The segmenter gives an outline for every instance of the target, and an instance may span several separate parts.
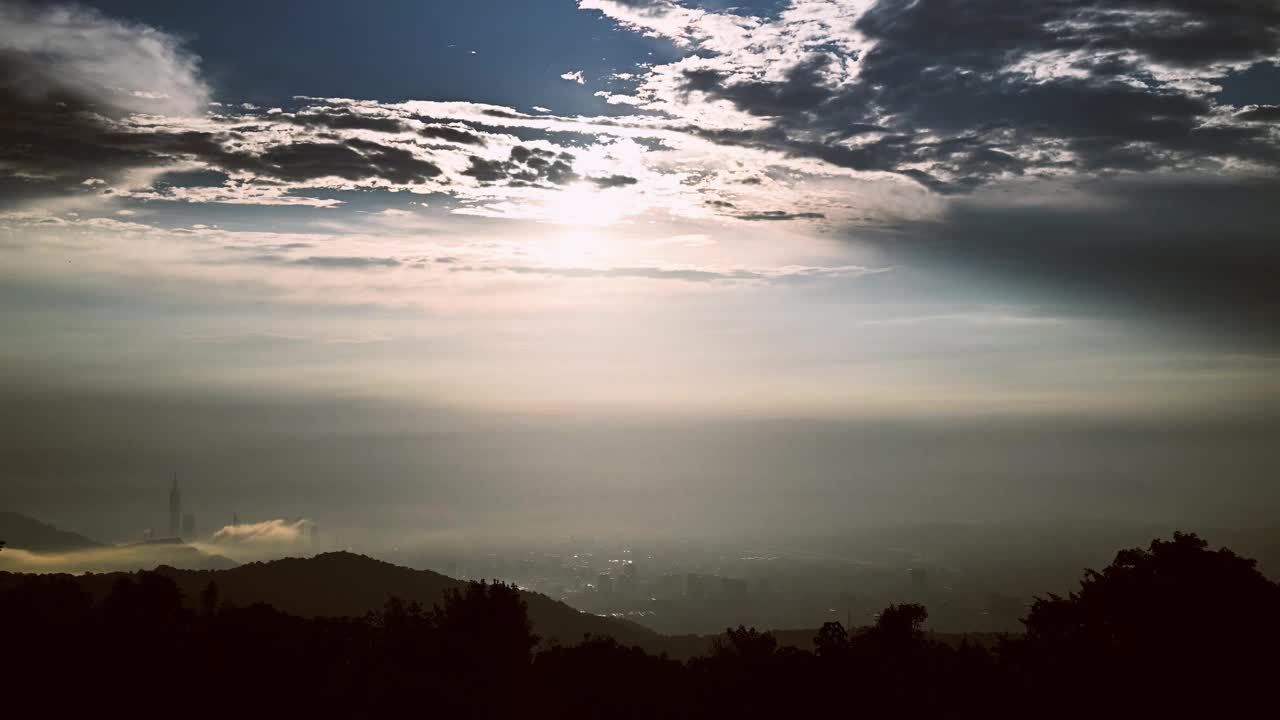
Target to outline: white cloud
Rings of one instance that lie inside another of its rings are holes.
[[[278,518],[259,522],[224,526],[212,535],[211,542],[216,545],[230,545],[234,546],[251,545],[278,545],[302,542],[309,539],[308,530],[315,524],[306,518],[292,521]]]
[[[207,105],[209,89],[199,75],[198,60],[172,36],[149,27],[108,18],[95,10],[69,5],[41,7],[7,2],[0,3],[0,50],[14,58],[26,58],[24,73],[5,79],[10,88],[37,100],[70,93],[116,112],[191,115],[203,113]]]
[[[581,85],[585,84],[584,72],[580,70],[566,72],[560,75],[561,79],[567,80]]]
[[[266,559],[290,555],[310,554],[321,550],[311,542],[311,530],[316,524],[308,519],[288,520],[278,518],[259,522],[225,526],[215,532],[207,543],[197,545],[202,549],[228,557],[241,562]]]

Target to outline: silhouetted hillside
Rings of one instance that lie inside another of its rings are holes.
[[[345,553],[259,564],[220,572],[159,571],[82,576],[0,573],[0,638],[4,638],[4,681],[43,702],[51,715],[68,717],[78,701],[93,713],[123,688],[144,687],[146,701],[196,715],[289,714],[322,717],[384,717],[430,712],[449,717],[690,717],[965,716],[1238,717],[1271,700],[1276,647],[1280,642],[1280,586],[1259,574],[1254,561],[1224,549],[1213,550],[1197,536],[1175,533],[1172,540],[1120,551],[1108,567],[1085,573],[1076,592],[1037,598],[1025,621],[1027,633],[991,645],[945,643],[922,630],[929,612],[920,604],[888,605],[872,626],[851,630],[834,621],[817,630],[808,649],[790,647],[776,634],[742,626],[729,629],[699,655],[683,663],[604,637],[541,646],[527,600],[538,602],[548,632],[629,632],[625,623],[594,618],[501,583],[466,583]],[[352,618],[305,614],[317,612],[350,614],[382,593],[398,595]]]
[[[306,559],[294,558],[252,563],[225,570],[184,570],[163,566],[155,571],[172,579],[191,603],[211,581],[217,584],[222,601],[242,606],[264,602],[282,611],[302,617],[360,617],[370,611],[380,609],[391,596],[409,602],[416,601],[428,607],[439,601],[447,590],[465,587],[466,583],[431,571],[410,569],[349,552],[330,552]],[[638,645],[653,653],[665,650],[665,637],[631,622],[587,614],[538,593],[522,592],[535,632],[548,642],[577,643],[587,634],[610,636],[627,645]],[[95,597],[105,597],[120,574],[86,576],[81,580]]]
[[[58,529],[28,516],[13,512],[0,512],[0,537],[8,548],[0,556],[0,571],[27,573],[104,573],[121,572],[164,565],[201,570],[218,570],[236,567],[236,562],[223,556],[206,552],[178,540],[118,545],[102,544],[75,533]]]
[[[0,511],[0,538],[6,542],[8,548],[23,549],[35,552],[63,552],[105,547],[101,544],[78,534],[60,529],[20,513],[8,511]]]

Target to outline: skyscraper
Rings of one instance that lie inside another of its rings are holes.
[[[178,484],[176,473],[175,472],[169,497],[169,537],[176,537],[180,535],[181,529],[181,495]]]
[[[925,601],[929,589],[927,570],[919,567],[909,569],[910,576],[912,599],[917,602]]]

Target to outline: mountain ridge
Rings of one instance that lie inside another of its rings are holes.
[[[11,511],[0,511],[0,540],[5,540],[7,548],[28,550],[34,552],[61,552],[102,548],[107,546],[77,533],[61,529],[22,513]]]
[[[291,557],[243,564],[233,568],[213,570],[187,570],[161,564],[155,571],[175,581],[188,602],[194,604],[211,581],[216,584],[220,601],[241,605],[267,603],[282,611],[305,617],[358,617],[382,607],[389,598],[397,597],[406,602],[416,601],[428,607],[440,601],[447,590],[464,587],[466,582],[428,570],[417,570],[356,553],[336,551],[305,558]],[[625,645],[638,645],[653,653],[669,650],[668,637],[629,621],[592,615],[536,592],[521,590],[535,631],[546,643],[577,644],[587,633],[594,636],[609,635]],[[128,571],[74,576],[96,598],[105,597],[118,577],[137,575]]]

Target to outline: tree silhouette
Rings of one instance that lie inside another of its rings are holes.
[[[389,597],[380,609],[358,617],[298,617],[259,602],[241,606],[219,601],[218,585],[210,581],[189,603],[166,570],[102,576],[0,574],[0,635],[6,655],[5,686],[56,699],[59,712],[79,698],[92,705],[145,677],[150,699],[166,707],[188,702],[193,681],[224,689],[222,704],[203,709],[228,714],[252,705],[321,716],[399,715],[426,710],[449,716],[610,714],[620,717],[787,717],[864,714],[932,715],[965,714],[1186,716],[1191,710],[1210,717],[1243,715],[1236,707],[1266,696],[1275,669],[1274,648],[1280,646],[1280,587],[1260,575],[1253,561],[1180,533],[1142,549],[1123,550],[1102,571],[1087,570],[1076,593],[1036,599],[1026,619],[1027,634],[1006,639],[993,651],[966,642],[952,648],[923,630],[928,613],[920,604],[889,605],[868,628],[850,629],[832,621],[817,631],[812,651],[781,646],[774,634],[739,625],[710,641],[707,653],[683,664],[604,637],[588,637],[576,646],[539,648],[519,589],[499,583],[470,583],[450,590],[429,610],[418,603]],[[78,678],[78,694],[66,693],[67,677]]]
[[[204,617],[209,618],[216,614],[219,596],[219,589],[215,581],[210,581],[200,593],[200,605],[201,611]]]
[[[619,718],[652,718],[673,716],[672,708],[680,706],[676,699],[687,695],[687,676],[683,665],[666,657],[650,655],[639,647],[625,647],[610,637],[595,637],[587,635],[580,644],[569,647],[554,645],[537,653],[533,668],[533,686],[538,702],[531,707],[548,708],[566,705],[567,698],[576,706],[586,708],[609,708],[607,715]],[[619,693],[619,681],[625,683],[624,695]]]
[[[842,663],[847,661],[852,650],[852,638],[842,624],[838,622],[827,622],[820,629],[814,640],[815,653],[820,659]]]
[[[538,637],[533,633],[525,602],[516,586],[499,583],[471,582],[460,588],[449,589],[430,613],[431,635],[431,652],[435,653],[435,675],[460,698],[486,698],[486,712],[496,715],[515,709],[517,698],[524,690]]]
[[[1103,571],[1087,570],[1078,591],[1036,599],[1025,622],[1027,630],[1025,643],[1013,649],[1036,686],[1073,686],[1092,683],[1114,688],[1118,680],[1139,687],[1176,689],[1182,701],[1198,696],[1207,689],[1266,683],[1274,665],[1272,657],[1280,637],[1280,587],[1258,572],[1255,562],[1226,549],[1210,550],[1206,541],[1193,534],[1175,533],[1172,540],[1153,540],[1148,549],[1123,549]]]
[[[888,638],[899,640],[910,640],[919,639],[921,635],[921,627],[928,616],[927,609],[922,605],[911,603],[906,604],[890,605],[878,615],[874,631]]]

